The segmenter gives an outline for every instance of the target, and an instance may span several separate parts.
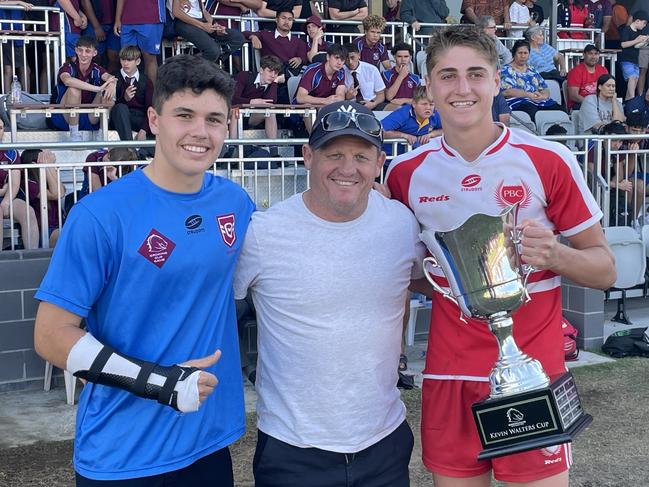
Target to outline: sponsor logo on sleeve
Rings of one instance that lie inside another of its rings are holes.
[[[155,229],[152,229],[138,250],[138,253],[155,265],[160,269],[170,257],[176,246],[176,244],[160,232]]]

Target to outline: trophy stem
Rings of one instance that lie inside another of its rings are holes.
[[[498,342],[499,352],[499,357],[492,370],[489,377],[490,385],[490,399],[499,398],[549,386],[550,380],[539,362],[521,351],[514,340],[513,333],[513,320],[506,311],[489,317],[489,327]]]

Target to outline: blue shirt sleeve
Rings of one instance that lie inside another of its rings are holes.
[[[400,131],[404,124],[407,119],[407,113],[408,113],[411,105],[405,105],[408,109],[405,113],[406,113],[406,117],[404,117],[404,113],[403,107],[396,110],[391,113],[381,120],[384,131]]]
[[[39,300],[49,302],[81,317],[87,317],[90,310],[104,289],[113,264],[111,244],[106,233],[94,215],[80,201],[72,210],[55,248],[48,270],[35,296]]]

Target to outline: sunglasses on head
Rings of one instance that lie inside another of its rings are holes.
[[[358,129],[367,134],[374,137],[380,137],[382,134],[382,127],[380,122],[373,116],[366,114],[360,113],[336,111],[329,113],[322,117],[320,124],[322,128],[325,132],[331,132],[344,129],[348,127],[352,121]]]

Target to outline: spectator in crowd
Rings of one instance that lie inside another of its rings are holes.
[[[244,31],[244,36],[251,41],[253,48],[260,50],[261,56],[272,55],[277,57],[285,64],[285,70],[283,74],[286,79],[291,76],[298,75],[303,64],[308,62],[307,53],[307,46],[306,42],[298,37],[291,34],[294,18],[292,11],[278,11],[276,18],[276,28],[274,32],[262,30],[256,32]],[[289,100],[283,100],[280,94],[280,101],[285,104]],[[278,82],[285,82],[281,78]]]
[[[430,99],[425,86],[419,86],[414,89],[412,104],[405,105],[386,116],[381,122],[384,132],[385,139],[396,138],[401,138],[406,139],[412,148],[416,148],[427,143],[433,138],[442,135],[443,131],[439,114],[434,110],[434,102]],[[392,153],[391,148],[384,145],[385,151],[389,156]]]
[[[587,7],[585,5],[584,0],[559,0],[558,9],[558,23],[561,27],[578,28],[585,28],[590,27],[591,23]],[[562,31],[557,35],[561,38],[586,39],[586,32],[570,32]]]
[[[499,122],[507,126],[509,126],[511,114],[511,110],[505,98],[502,93],[500,93],[494,97],[492,107],[492,118],[494,122]]]
[[[384,109],[390,111],[411,103],[414,90],[417,86],[421,85],[421,78],[417,75],[411,72],[412,58],[413,53],[412,48],[408,43],[400,42],[393,47],[392,51],[396,64],[393,68],[383,71],[382,75],[386,88],[385,99],[389,102]]]
[[[561,125],[557,124],[552,124],[546,131],[546,136],[558,136],[567,135],[567,129]],[[557,140],[556,142],[560,143],[567,147],[567,140]]]
[[[75,50],[76,60],[68,62],[62,65],[57,74],[57,84],[56,103],[69,105],[90,104],[103,104],[107,106],[113,106],[115,102],[117,79],[92,60],[97,54],[95,37],[82,36],[78,38]],[[98,130],[98,117],[92,114],[53,114],[52,119],[53,125],[59,130],[69,130],[71,141],[81,141],[82,137],[79,130]]]
[[[0,169],[0,252],[4,247],[4,220],[13,217],[13,222],[17,222],[20,226],[20,234],[22,238],[24,249],[31,249],[38,248],[39,237],[38,222],[34,210],[26,203],[25,199],[19,198],[19,192],[21,181],[22,171],[17,169],[8,170]],[[7,165],[20,164],[18,151],[12,149],[0,150],[0,164]],[[4,123],[0,118],[0,141],[4,135]]]
[[[384,13],[383,17],[389,22],[399,21],[400,0],[385,0]]]
[[[367,17],[369,12],[367,4],[365,0],[329,0],[327,4],[328,8],[328,16],[330,20],[345,21],[362,21]],[[337,32],[359,33],[359,31],[356,25],[346,24],[336,24],[331,30]]]
[[[609,0],[612,6],[612,17],[608,29],[605,34],[605,49],[621,49],[620,40],[620,30],[627,22],[629,15],[625,6],[621,3],[617,2],[617,0]]]
[[[262,8],[262,0],[207,0],[206,7],[210,15],[236,16],[237,17]],[[218,23],[227,28],[240,30],[240,23],[237,21],[233,21],[225,19],[217,19]]]
[[[121,49],[119,54],[121,66],[120,70],[113,75],[117,78],[116,91],[116,100],[110,114],[110,121],[122,140],[133,140],[132,131],[136,132],[135,140],[143,140],[152,137],[148,123],[147,110],[152,106],[153,90],[153,85],[144,72],[138,69],[141,61],[141,51],[135,46],[126,46]]]
[[[296,102],[299,104],[306,104],[320,107],[328,105],[335,102],[344,100],[346,91],[345,80],[345,72],[343,68],[347,55],[347,53],[343,46],[336,44],[332,44],[327,51],[326,61],[310,65],[302,76],[296,94]],[[310,117],[305,117],[305,124],[309,133],[311,128]]]
[[[385,19],[380,16],[372,14],[367,16],[362,22],[364,31],[364,35],[354,40],[360,52],[360,60],[370,64],[378,68],[383,65],[384,69],[389,69],[391,66],[386,46],[381,41],[381,35],[385,27],[386,23]]]
[[[98,43],[97,48],[99,59],[99,64],[107,68],[110,73],[115,72],[119,67],[119,53],[121,44],[119,39],[114,32],[115,8],[115,0],[81,0],[81,6],[87,18],[87,27],[82,34],[97,38]]]
[[[258,73],[250,71],[242,71],[235,76],[235,87],[232,99],[233,105],[249,104],[256,106],[271,106],[277,102],[277,85],[276,80],[282,70],[282,62],[275,56],[263,56],[260,61],[260,69]],[[267,139],[276,139],[278,135],[277,119],[275,114],[266,115],[258,113],[247,118],[248,125],[253,128],[263,124]],[[240,115],[238,109],[234,108],[230,118],[230,138],[239,138],[237,119]],[[246,120],[244,118],[244,128]]]
[[[116,9],[114,31],[121,39],[121,46],[132,45],[138,46],[142,51],[144,63],[144,69],[149,79],[155,84],[157,72],[157,57],[160,52],[164,23],[166,19],[166,0],[116,0]]]
[[[537,0],[526,0],[525,4],[529,10],[530,20],[534,23],[531,25],[541,25],[545,19],[545,15],[543,9],[537,2]]]
[[[58,0],[53,3],[53,7],[58,7],[64,14],[63,18],[64,22],[65,42],[66,57],[70,60],[75,57],[76,44],[82,32],[88,26],[88,20],[86,16],[80,8],[80,0]],[[56,32],[59,28],[59,16],[54,14],[51,18],[50,28]]]
[[[306,41],[308,50],[307,53],[308,62],[310,63],[323,62],[326,58],[326,54],[327,48],[332,44],[325,40],[324,35],[325,28],[319,16],[313,15],[307,18],[305,29],[306,29],[307,37]]]
[[[535,69],[545,79],[553,79],[562,84],[567,74],[566,61],[563,55],[550,45],[545,42],[545,28],[541,26],[532,26],[526,30],[525,37],[530,44],[529,65]]]
[[[610,0],[587,0],[587,8],[589,13],[589,17],[592,21],[592,27],[600,30],[600,34],[596,36],[596,44],[599,44],[599,39],[600,35],[605,34],[609,29],[612,18],[612,6]]]
[[[258,441],[253,466],[256,486],[340,486],[345,485],[402,487],[409,486],[409,462],[414,438],[405,419],[405,409],[396,386],[404,306],[411,276],[419,277],[423,249],[417,238],[419,227],[407,210],[371,188],[383,165],[381,125],[369,110],[352,102],[341,102],[321,109],[308,144],[303,147],[305,165],[309,170],[309,190],[253,215],[234,278],[235,297],[242,299],[250,289],[257,310],[259,354],[256,385],[258,394]]]
[[[623,28],[620,37],[622,50],[617,59],[620,63],[624,79],[627,83],[627,89],[625,101],[635,96],[640,73],[639,66],[639,51],[642,46],[643,48],[649,39],[649,36],[640,33],[646,27],[649,16],[645,11],[641,10],[634,13],[631,23]]]
[[[519,38],[523,38],[525,30],[532,24],[529,10],[525,4],[525,0],[514,0],[509,9],[510,20],[512,27],[508,32],[510,37]]]
[[[566,128],[561,125],[557,124],[552,124],[546,131],[545,135],[548,136],[567,135],[567,131]],[[562,143],[566,141],[561,141]]]
[[[58,176],[56,168],[50,167],[44,169],[46,181],[47,219],[49,242],[49,248],[53,248],[56,244],[60,233],[61,222],[59,218],[59,207],[65,194],[65,187]],[[35,214],[40,215],[41,208],[40,181],[40,170],[35,167],[27,170],[27,178],[21,178],[19,196],[24,201],[28,201]],[[56,162],[56,155],[51,150],[27,149],[21,155],[21,164],[52,164]]]
[[[561,106],[555,100],[551,99],[548,87],[542,76],[528,64],[529,52],[529,43],[523,39],[515,42],[512,49],[513,61],[502,69],[500,78],[502,92],[512,110],[524,111],[533,119],[538,110],[562,110]]]
[[[254,11],[258,17],[269,19],[276,19],[279,12],[285,11],[289,11],[293,14],[293,18],[299,18],[302,10],[302,0],[261,0],[262,6]],[[272,21],[266,21],[264,22],[259,22],[260,29],[265,30],[273,30],[274,25]]]
[[[463,0],[460,12],[463,16],[460,21],[463,23],[472,23],[478,25],[480,17],[487,16],[492,18],[495,25],[503,25],[506,31],[511,28],[509,16],[509,10],[510,4],[508,0],[491,1],[489,0]],[[494,29],[494,38],[496,33]],[[481,27],[484,28],[483,24]]]
[[[647,134],[647,120],[644,113],[638,109],[628,114],[626,119],[627,129],[629,134],[643,136]],[[649,146],[649,139],[644,138],[638,141],[640,150],[646,150]],[[646,155],[644,161],[646,167]],[[647,181],[649,184],[649,179]]]
[[[84,179],[80,193],[78,196],[79,200],[86,195],[99,189],[114,181],[120,177],[129,173],[134,169],[134,165],[118,165],[120,166],[106,165],[101,166],[95,165],[87,167],[84,171]],[[96,163],[100,162],[104,163],[124,161],[139,161],[138,153],[133,148],[115,147],[109,150],[102,149],[93,152],[87,156],[85,161],[88,163]]]
[[[608,70],[604,66],[599,63],[600,51],[594,44],[589,44],[584,48],[583,55],[583,60],[577,65],[569,71],[567,78],[567,93],[568,95],[567,106],[569,110],[573,109],[578,110],[585,97],[596,93],[597,83],[598,78],[604,74],[608,74]]]
[[[344,46],[347,52],[347,56],[345,64],[343,68],[345,72],[346,99],[356,101],[373,110],[384,104],[385,98],[385,84],[379,70],[371,64],[361,61],[358,46],[354,43],[349,43]]]
[[[409,24],[415,32],[421,35],[429,35],[433,30],[432,26],[421,27],[421,23],[436,23],[434,24],[446,23],[446,19],[450,12],[445,0],[402,0],[400,12],[401,20]]]
[[[203,57],[213,62],[226,61],[231,53],[238,51],[244,43],[245,39],[240,31],[226,28],[214,20],[206,9],[202,0],[173,0],[173,6],[172,15],[175,19],[174,26],[176,34],[193,44],[196,48],[202,52]],[[188,3],[189,9],[184,8]]]
[[[4,93],[11,93],[11,84],[14,74],[18,75],[23,74],[19,77],[22,81],[22,90],[30,92],[31,72],[24,55],[24,41],[20,40],[12,40],[1,44],[1,51],[4,75]],[[12,5],[18,6],[23,8],[9,9],[0,9],[0,19],[15,20],[25,20],[25,12],[33,9],[33,4],[18,0],[4,0],[0,4],[5,6]],[[16,23],[12,24],[3,22],[1,26],[2,30],[17,31],[24,30],[24,23]]]
[[[601,127],[613,121],[620,123],[625,122],[625,117],[623,109],[616,96],[616,87],[615,78],[609,74],[604,74],[597,79],[596,93],[585,97],[581,105],[579,119],[581,127],[581,132],[599,133]]]
[[[499,61],[499,69],[512,61],[512,56],[510,50],[506,48],[500,39],[496,35],[497,24],[493,17],[489,15],[482,15],[476,20],[475,25],[489,35],[494,41],[498,53]]]
[[[637,157],[636,153],[639,148],[638,141],[625,141],[621,139],[612,139],[608,144],[604,144],[604,152],[602,168],[603,176],[608,178],[609,185],[611,189],[609,215],[609,224],[613,226],[630,225],[635,219],[644,199],[645,187],[644,176],[636,164]],[[600,131],[601,135],[626,135],[627,131],[624,125],[618,121],[612,121],[602,126]],[[628,151],[632,153],[622,154],[617,151]],[[589,161],[589,168],[593,171],[593,164]],[[609,168],[605,167],[608,162]],[[607,169],[609,173],[607,177]]]

